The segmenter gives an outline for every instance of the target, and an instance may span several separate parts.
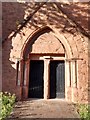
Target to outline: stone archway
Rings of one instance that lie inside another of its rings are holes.
[[[29,75],[30,67],[29,69],[30,63],[31,58],[33,61],[33,59],[38,60],[44,60],[44,75],[45,73],[44,78],[44,99],[48,99],[50,96],[50,92],[49,88],[50,90],[49,79],[49,67],[51,59],[53,58],[53,60],[57,59],[58,60],[63,60],[65,63],[65,98],[68,99],[67,90],[68,90],[67,88],[67,84],[69,87],[71,83],[70,78],[70,74],[72,73],[69,73],[71,69],[70,66],[70,62],[68,60],[72,59],[73,55],[72,49],[71,48],[66,39],[55,30],[51,31],[53,30],[49,27],[47,26],[40,28],[35,31],[29,36],[24,45],[22,49],[21,58],[22,56],[21,65],[21,81],[22,87],[21,92],[23,97],[28,98],[28,91],[29,79]],[[45,43],[40,41],[39,37],[42,36],[41,39],[45,38],[47,35],[47,34],[49,35],[49,39],[46,39],[46,43],[48,40],[48,45],[47,43],[45,47]],[[55,46],[54,44],[53,41],[49,41],[51,37],[52,40],[53,38],[57,40],[57,45]],[[49,49],[49,47],[53,48],[53,44],[54,46],[54,49]],[[46,33],[46,36],[43,36],[41,35],[45,35]],[[37,48],[40,47],[40,50]],[[38,42],[39,41],[40,44],[38,44]],[[39,45],[35,45],[37,46],[34,45],[37,44]],[[58,45],[58,50],[57,48]],[[66,72],[69,71],[68,73]],[[52,43],[53,43],[52,45],[51,43]],[[46,50],[45,48],[46,46]],[[47,48],[48,46],[48,50]],[[25,74],[22,74],[23,73]]]
[[[73,56],[73,51],[71,47],[63,35],[58,32],[56,28],[53,28],[50,26],[51,27],[47,26],[42,26],[42,27],[37,29],[29,35],[29,36],[26,40],[22,48],[20,58],[24,59],[22,58],[24,58],[24,54],[25,54],[28,47],[28,44],[33,42],[38,36],[46,31],[52,31],[52,33],[57,39],[58,37],[58,39],[62,44],[65,48],[68,60],[69,58],[70,60]]]

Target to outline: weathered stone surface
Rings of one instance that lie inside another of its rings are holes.
[[[74,105],[73,106],[70,102],[66,102],[65,100],[54,99],[56,100],[52,99],[53,100],[40,100],[42,99],[32,100],[32,99],[29,101],[17,102],[13,111],[9,117],[8,116],[8,120],[11,119],[25,119],[23,118],[27,119],[31,119],[36,118],[36,119],[38,118],[43,119],[47,118],[45,119],[51,118],[60,119],[64,118],[62,119],[75,119],[80,120],[80,116],[78,114]]]
[[[77,61],[77,67],[78,65],[77,72],[77,88],[73,89],[73,86],[70,87],[70,90],[68,87],[66,93],[67,99],[72,101],[72,89],[76,91],[73,92],[73,101],[75,102],[79,101],[80,102],[88,102],[88,96],[90,92],[88,94],[88,87],[90,87],[90,84],[87,83],[90,81],[90,40],[78,31],[77,28],[73,27],[71,23],[66,21],[67,20],[63,14],[52,4],[48,3],[48,4],[43,6],[32,18],[25,27],[12,38],[10,37],[15,30],[16,30],[18,25],[23,19],[24,18],[32,12],[32,8],[34,7],[34,2],[33,4],[25,3],[27,4],[13,3],[3,3],[2,6],[2,15],[3,19],[2,30],[3,34],[2,35],[3,40],[5,40],[3,44],[2,57],[3,66],[2,67],[2,85],[3,91],[9,91],[12,93],[16,93],[19,99],[21,95],[20,87],[16,85],[16,76],[17,72],[16,67],[16,60],[21,57],[21,53],[24,45],[30,40],[26,39],[38,28],[46,25],[51,27],[53,31],[49,33],[45,33],[38,37],[34,42],[32,46],[32,50],[31,53],[54,53],[65,54],[67,57],[66,53],[67,53],[64,43],[63,45],[60,39],[59,41],[52,33],[53,33],[57,34],[54,31],[54,29],[65,38],[65,40],[68,45],[70,49],[72,54],[72,58],[75,58]],[[79,20],[80,24],[84,23],[83,28],[85,24],[85,29],[87,29],[87,25],[85,21],[82,22],[81,15],[80,18],[75,20]],[[76,8],[77,10],[76,5],[72,4],[71,6]],[[65,10],[70,9],[70,7],[66,6]],[[75,13],[71,13],[70,15],[75,15],[76,10]],[[83,5],[82,4],[80,9],[82,12],[82,7]],[[78,4],[78,7],[80,7],[80,4]],[[77,16],[79,17],[78,13]],[[67,11],[70,12],[70,11],[71,10]]]
[[[52,36],[54,35],[50,33],[46,33],[44,34],[39,37],[38,38],[34,43],[32,46],[32,50],[31,53],[59,53],[64,54],[64,49],[62,45],[57,38],[54,37],[56,36]]]

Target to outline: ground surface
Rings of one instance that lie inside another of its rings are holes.
[[[34,100],[30,100],[21,102],[17,102],[13,111],[11,114],[11,116],[9,118],[13,120],[13,119],[24,118],[72,118],[72,119],[73,120],[73,118],[80,118],[79,117],[79,116],[75,109],[74,105],[73,105],[70,103],[68,103],[64,100],[54,99],[50,100],[32,99]]]

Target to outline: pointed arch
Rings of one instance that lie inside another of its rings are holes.
[[[72,49],[67,41],[67,39],[54,28],[53,29],[49,26],[43,26],[39,28],[32,32],[26,40],[22,48],[20,57],[23,59],[25,55],[26,54],[28,54],[26,52],[28,47],[32,46],[34,40],[36,40],[36,38],[37,38],[42,34],[46,32],[48,32],[52,31],[53,35],[61,42],[65,49],[67,58],[69,59],[72,58],[73,54],[73,53]],[[31,46],[28,46],[29,45]]]

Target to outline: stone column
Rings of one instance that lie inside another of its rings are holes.
[[[71,87],[71,70],[70,66],[71,68],[70,63],[69,61],[65,61],[65,81],[66,79],[65,83],[66,81],[66,86],[69,87]]]
[[[71,63],[72,72],[71,76],[72,74],[72,102],[76,102],[77,98],[77,75],[76,71],[77,73],[76,62],[74,59]]]
[[[24,98],[28,98],[28,92],[29,80],[29,70],[30,60],[28,60],[25,62],[24,69],[24,76],[23,89],[23,96]]]
[[[49,68],[50,70],[49,66],[50,60],[49,59],[45,59],[44,62],[44,99],[49,99],[50,95],[50,82],[49,75],[50,77],[49,72]]]
[[[20,99],[23,100],[23,70],[24,60],[22,60],[24,59],[20,60]]]
[[[72,97],[71,99],[72,96],[71,95],[71,64],[69,60],[66,60],[65,63],[65,98],[67,101],[71,101]]]

